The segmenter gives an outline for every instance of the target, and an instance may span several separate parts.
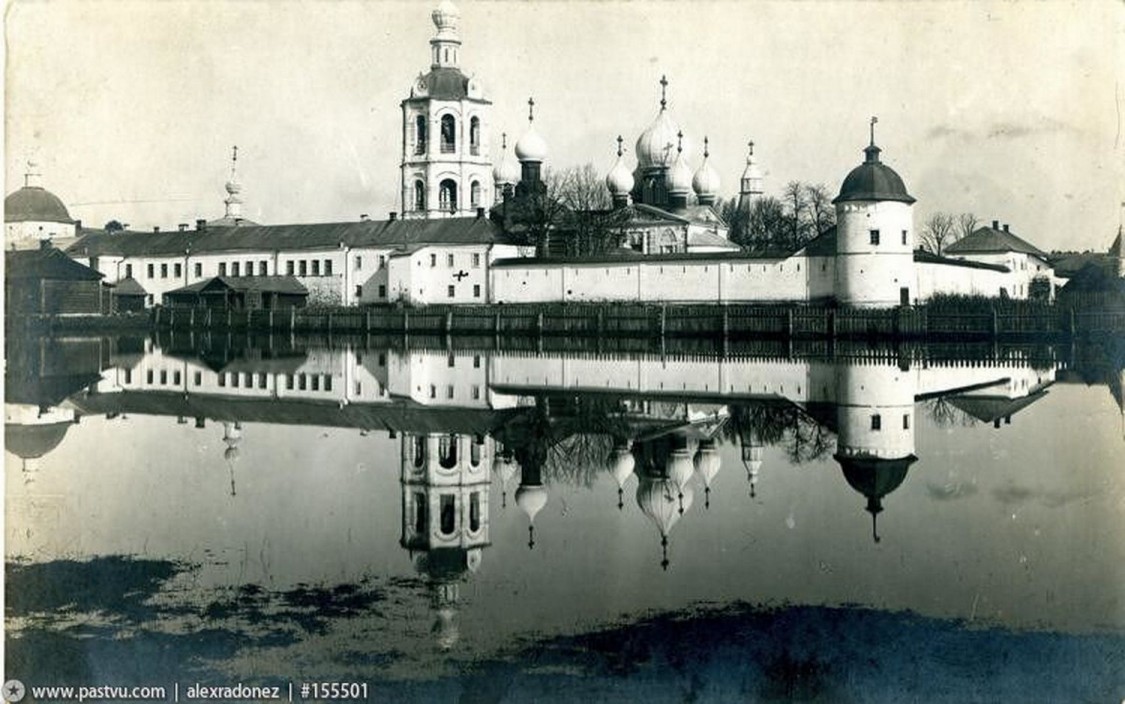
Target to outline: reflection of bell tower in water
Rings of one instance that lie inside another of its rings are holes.
[[[447,649],[455,644],[459,636],[455,619],[461,580],[479,568],[483,548],[489,545],[488,499],[491,480],[492,439],[460,434],[416,434],[404,432],[401,437],[402,534],[400,544],[409,551],[416,570],[428,577],[437,616],[434,626],[440,648]]]
[[[873,540],[878,543],[877,516],[883,511],[882,498],[894,490],[902,483],[911,464],[917,460],[915,454],[914,418],[915,378],[907,363],[895,366],[875,362],[867,363],[839,364],[837,368],[837,451],[834,457],[841,465],[846,480],[851,487],[867,497],[866,510],[871,514]]]

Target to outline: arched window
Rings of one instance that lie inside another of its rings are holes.
[[[478,207],[480,203],[481,190],[479,182],[473,181],[470,188],[470,196],[471,206],[474,208]]]
[[[419,211],[424,211],[426,208],[426,202],[425,185],[423,181],[419,179],[414,181],[414,210]]]
[[[452,434],[440,438],[439,443],[439,462],[441,466],[446,469],[451,469],[455,467],[457,463],[457,436]]]
[[[480,121],[478,117],[475,116],[470,119],[470,151],[471,155],[479,155],[480,151]]]
[[[441,153],[453,153],[456,149],[456,131],[455,118],[451,115],[446,114],[441,117],[441,142],[440,149]]]
[[[439,185],[439,206],[441,210],[452,213],[457,211],[457,183],[451,179],[445,179]]]
[[[453,535],[456,525],[456,517],[455,496],[443,493],[440,497],[439,509],[440,513],[440,530],[442,535]]]
[[[424,494],[416,492],[413,494],[414,502],[414,532],[417,534],[426,534],[427,513],[426,498]]]
[[[417,115],[415,119],[415,155],[425,154],[427,147],[427,121],[425,115]]]
[[[469,528],[471,532],[478,532],[481,528],[481,515],[480,496],[479,492],[473,492],[470,494],[469,519]]]
[[[415,436],[413,439],[413,463],[414,467],[419,468],[424,465],[426,457],[426,438],[423,436]]]

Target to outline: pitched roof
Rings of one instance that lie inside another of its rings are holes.
[[[737,262],[743,260],[778,260],[788,258],[789,253],[776,250],[770,250],[755,252],[749,251],[689,252],[645,254],[625,249],[619,249],[603,254],[570,257],[564,256],[534,257],[515,257],[496,260],[490,265],[494,268],[564,264],[613,264],[626,262],[632,264],[651,262],[711,262],[720,264]]]
[[[924,249],[915,249],[913,258],[916,263],[920,263],[935,264],[997,271],[1000,272],[1008,272],[1011,270],[1007,266],[954,258],[946,257],[934,254]]]
[[[78,280],[100,280],[104,275],[72,259],[60,250],[53,248],[46,249],[10,251],[5,253],[5,278],[14,280],[27,279]]]
[[[988,423],[1013,415],[1044,397],[1048,393],[1044,388],[1023,397],[1013,399],[1002,396],[957,396],[948,399],[951,404],[963,412],[983,422]]]
[[[200,281],[168,292],[164,295],[191,294],[201,294],[209,292],[222,290],[242,292],[255,291],[300,295],[306,295],[309,291],[295,276],[219,276]]]
[[[1008,231],[986,227],[981,227],[966,237],[946,247],[945,252],[951,254],[990,253],[1020,252],[1033,255],[1047,261],[1049,256],[1038,248]]]
[[[721,235],[706,231],[689,231],[688,240],[688,244],[689,248],[704,247],[714,247],[723,248],[732,251],[738,251],[742,249],[739,246]]]
[[[341,246],[402,248],[414,245],[440,244],[449,245],[487,244],[506,241],[500,227],[487,218],[460,217],[433,219],[398,219],[391,221],[359,221],[332,223],[223,227],[153,233],[130,231],[108,234],[101,230],[83,230],[83,236],[66,250],[72,255],[173,256],[194,253],[285,250],[290,251],[335,249]]]
[[[120,296],[136,295],[143,296],[147,295],[147,291],[133,277],[128,277],[119,281],[114,284],[114,294]]]

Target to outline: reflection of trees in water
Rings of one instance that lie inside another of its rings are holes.
[[[795,465],[820,459],[835,449],[835,436],[829,427],[819,422],[804,409],[790,402],[753,402],[729,406],[730,417],[722,432],[727,441],[740,441],[745,446],[751,437],[761,445],[779,445],[783,447],[789,460]]]
[[[945,428],[958,427],[967,427],[973,425],[976,421],[973,417],[958,408],[950,401],[950,397],[944,396],[924,401],[922,405],[924,413],[939,427]]]

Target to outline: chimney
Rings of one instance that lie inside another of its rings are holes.
[[[79,219],[75,221],[75,224],[76,232],[81,233],[82,229],[82,221],[83,220]]]
[[[393,222],[397,220],[397,212],[393,211],[392,210],[389,214],[389,222]]]
[[[189,223],[182,223],[178,224],[178,230],[179,232],[183,232],[187,231],[189,227]]]
[[[206,219],[197,219],[195,222],[195,229],[198,231],[204,231],[206,228]]]
[[[483,207],[477,207],[476,212],[476,217],[479,219],[483,219],[485,216],[485,208]]]
[[[366,222],[370,219],[367,213],[364,213],[360,214],[360,221],[362,222]]]
[[[1009,231],[1009,224],[1005,223],[1004,225],[1003,223],[1003,231],[1006,233],[1010,232]]]
[[[995,230],[999,230],[1000,224],[998,220],[993,220],[992,223],[992,229]]]
[[[153,229],[153,233],[155,234],[160,232],[160,227],[158,226],[154,226]]]

